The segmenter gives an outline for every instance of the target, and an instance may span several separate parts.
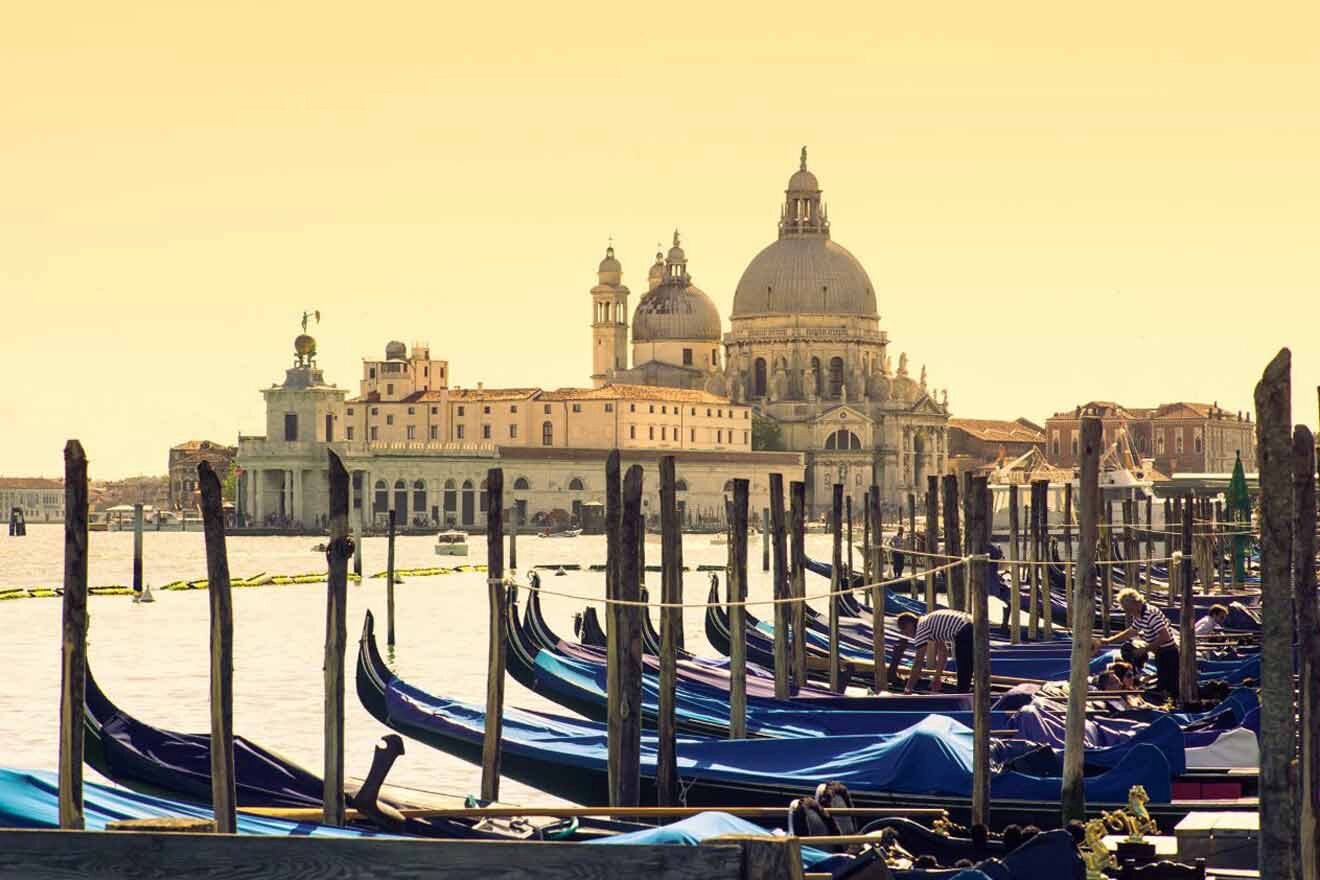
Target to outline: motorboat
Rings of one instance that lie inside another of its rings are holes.
[[[438,533],[436,537],[435,550],[435,555],[460,556],[468,556],[467,534],[461,531],[449,529]]]

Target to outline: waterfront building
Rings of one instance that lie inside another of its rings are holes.
[[[392,510],[401,525],[482,527],[485,520],[485,479],[488,468],[504,468],[506,506],[518,510],[526,523],[557,509],[579,517],[584,505],[604,502],[604,462],[611,449],[620,448],[624,467],[636,463],[645,468],[643,509],[658,513],[658,461],[666,453],[678,456],[679,506],[686,521],[723,519],[724,497],[734,476],[750,479],[753,509],[768,505],[768,474],[782,473],[786,482],[803,478],[802,456],[789,452],[751,451],[751,408],[700,389],[608,383],[593,388],[463,388],[450,385],[447,361],[433,360],[427,345],[390,342],[382,360],[364,359],[358,396],[327,382],[315,359],[315,340],[304,334],[295,341],[295,359],[283,382],[263,390],[266,407],[266,434],[238,437],[239,509],[248,525],[315,525],[328,517],[327,449],[334,448],[351,473],[351,516],[365,528],[383,526]]]
[[[832,484],[842,482],[856,499],[875,481],[887,506],[901,505],[908,491],[923,495],[928,474],[944,474],[948,468],[948,397],[929,388],[924,365],[914,378],[904,352],[893,367],[887,331],[881,329],[876,290],[859,260],[834,240],[819,181],[807,167],[805,147],[786,188],[775,240],[753,258],[737,284],[727,333],[712,299],[692,282],[687,255],[676,232],[668,254],[657,253],[648,275],[648,288],[632,315],[632,366],[625,365],[629,289],[622,284],[622,268],[611,246],[598,269],[598,284],[592,288],[593,384],[613,382],[703,390],[747,405],[776,427],[784,448],[804,455],[809,504],[814,512],[829,508]]]
[[[1044,428],[1022,417],[1011,421],[1004,420],[951,418],[948,423],[949,453],[949,470],[959,474],[969,470],[976,472],[986,471],[992,466],[1020,458],[1033,450],[1044,456],[1047,435]]]
[[[41,522],[64,522],[64,485],[61,479],[23,477],[0,477],[0,514],[6,522],[14,508],[19,508],[28,523]]]
[[[200,494],[197,483],[199,463],[206,461],[223,482],[237,454],[236,447],[205,440],[191,440],[171,447],[168,454],[169,494],[169,507],[174,510],[197,507],[200,503]]]
[[[1048,447],[1046,453],[1051,463],[1063,467],[1077,467],[1081,420],[1083,414],[1101,417],[1103,428],[1103,444],[1107,447],[1115,441],[1119,431],[1125,431],[1137,457],[1153,459],[1155,468],[1164,474],[1187,473],[1226,473],[1232,470],[1238,451],[1248,464],[1256,460],[1255,427],[1249,412],[1232,413],[1220,408],[1217,403],[1207,404],[1180,401],[1149,408],[1127,407],[1111,401],[1093,401],[1066,412],[1056,413],[1047,420]]]

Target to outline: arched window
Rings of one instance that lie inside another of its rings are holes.
[[[397,479],[394,484],[394,501],[395,523],[407,523],[408,501],[408,495],[407,484],[401,479]]]
[[[515,479],[513,487],[515,491],[530,491],[530,486],[529,481],[524,477],[519,477]]]
[[[761,398],[766,396],[767,379],[766,374],[766,362],[764,358],[757,358],[754,363],[753,386],[751,397]]]
[[[723,487],[723,492],[730,494],[733,492],[733,480],[727,480]]]
[[[480,490],[478,494],[479,511],[484,514],[488,511],[487,479],[482,479],[480,483]]]
[[[575,477],[569,481],[568,487],[570,491],[583,491],[585,487],[582,479]]]
[[[811,361],[814,377],[814,391],[817,397],[822,395],[823,379],[821,372],[821,363],[818,357],[813,357]]]
[[[861,446],[860,441],[856,434],[846,429],[842,429],[830,434],[826,441],[826,450],[860,450]]]
[[[542,427],[542,442],[543,446],[553,446],[553,424],[549,421],[544,421]]]
[[[373,512],[384,512],[389,509],[388,488],[384,480],[377,480],[374,485],[374,495]]]
[[[836,357],[830,360],[829,369],[829,387],[830,397],[836,399],[841,396],[844,380],[844,363],[842,358]]]
[[[465,491],[469,491],[473,490],[473,484],[471,480],[465,480],[462,485],[462,489]]]
[[[413,510],[416,512],[425,512],[427,509],[427,496],[426,485],[423,480],[418,479],[413,482]]]
[[[443,509],[446,514],[454,513],[457,509],[457,483],[453,478],[446,480],[444,485],[443,498]]]

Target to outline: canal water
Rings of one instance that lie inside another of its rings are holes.
[[[234,731],[320,774],[325,584],[234,589]],[[90,597],[89,663],[101,686],[122,709],[146,723],[181,732],[209,732],[209,609],[205,590],[157,592],[155,604],[136,605],[126,596]],[[485,700],[488,604],[485,572],[410,578],[396,587],[396,670],[406,680],[430,692],[483,705]],[[30,598],[0,602],[0,765],[23,768],[57,768],[61,624],[61,600]],[[360,586],[349,583],[346,715],[346,773],[359,777],[366,772],[376,740],[388,731],[361,708],[352,680],[364,611],[374,611],[384,651],[385,579],[365,578]],[[31,525],[25,538],[0,537],[0,587],[56,586],[62,582],[62,526]],[[227,546],[233,577],[324,571],[325,557],[311,548],[322,539],[307,537],[230,537]],[[463,795],[479,791],[479,768],[408,739],[390,781],[433,791]],[[206,577],[205,552],[201,533],[146,532],[144,578],[154,586]],[[604,562],[604,538],[544,539],[523,535],[518,543],[521,582],[531,564]],[[128,532],[90,534],[89,582],[92,586],[131,583],[133,535]],[[694,570],[698,563],[724,564],[727,547],[713,544],[709,535],[687,535],[684,540],[686,602],[704,602],[710,575]],[[396,542],[396,564],[400,569],[458,565],[460,557],[436,557],[431,537],[399,537]],[[584,571],[557,577],[542,571],[543,588],[582,596],[602,596],[604,574]],[[544,596],[546,618],[563,637],[572,636],[573,613],[583,610],[581,600]],[[761,572],[760,537],[749,538],[750,599],[770,595],[769,575]],[[506,684],[506,705],[567,712],[509,679]],[[506,778],[501,787],[502,801],[526,804],[555,803],[555,799]],[[700,608],[683,613],[688,649],[710,655]],[[386,539],[366,537],[363,552],[364,576],[385,569]],[[830,536],[806,535],[808,555],[829,559]],[[485,538],[472,536],[468,561],[485,563]],[[808,594],[823,592],[827,582],[809,573]],[[647,562],[660,562],[660,544],[647,542]],[[648,572],[647,581],[657,593],[660,575]],[[769,617],[769,605],[753,611]],[[88,767],[88,779],[104,781]]]

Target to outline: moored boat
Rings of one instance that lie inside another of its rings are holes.
[[[468,556],[467,536],[465,532],[450,529],[437,533],[435,547],[435,555],[462,556]]]

